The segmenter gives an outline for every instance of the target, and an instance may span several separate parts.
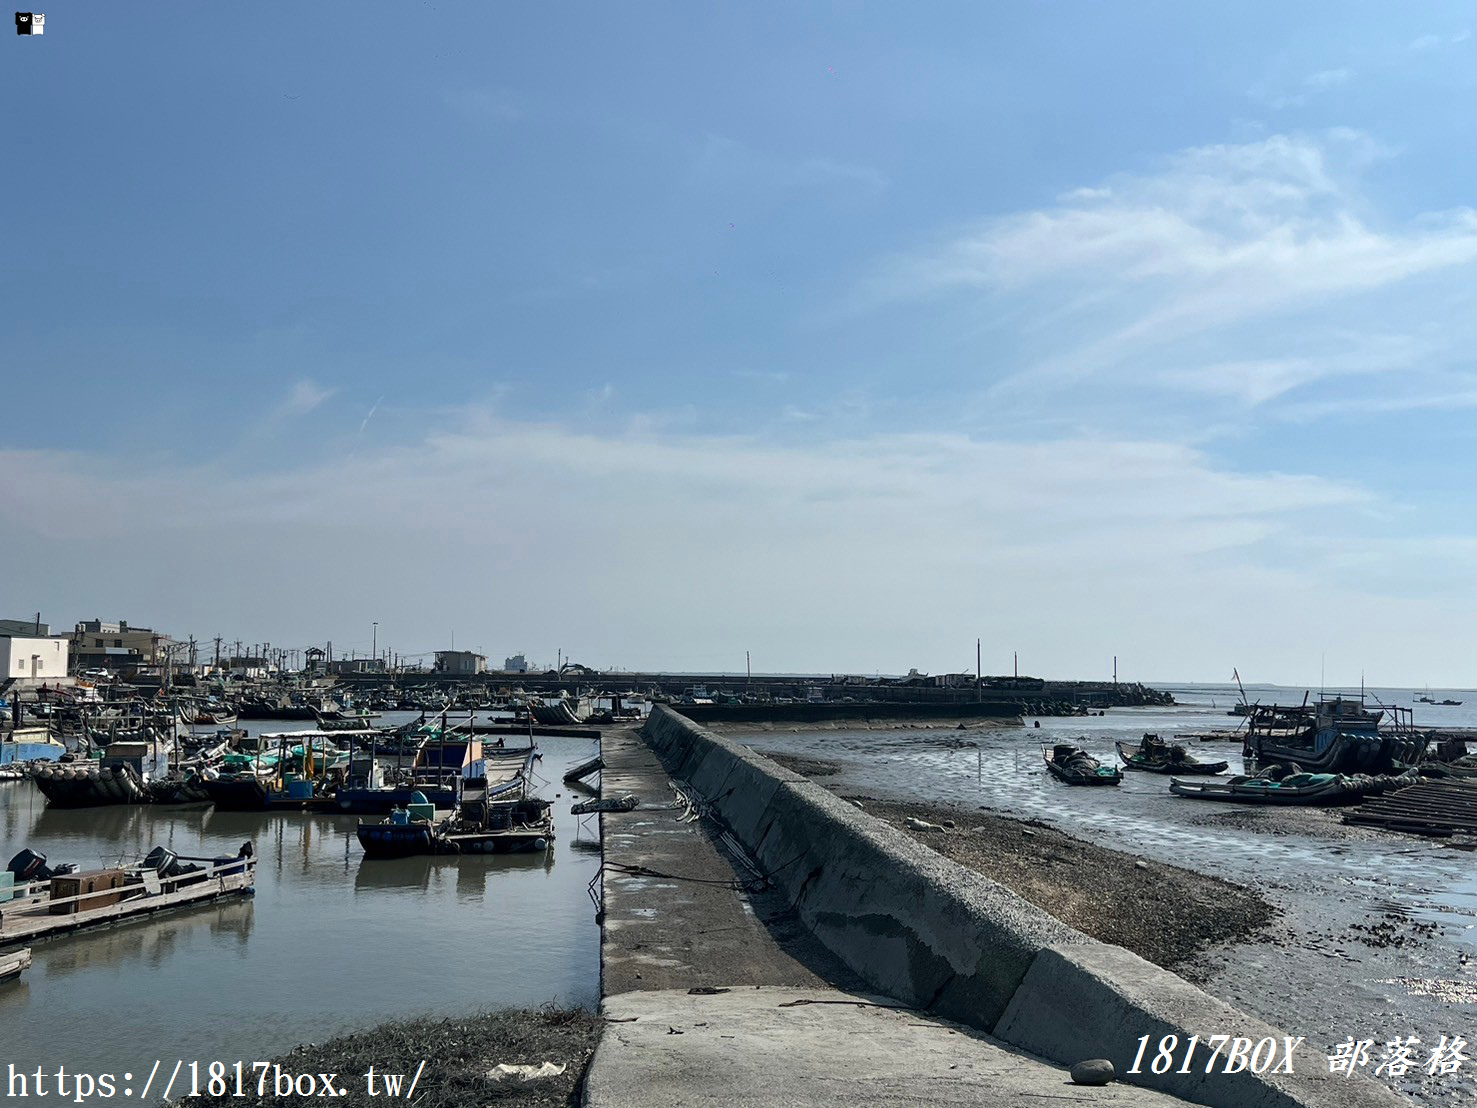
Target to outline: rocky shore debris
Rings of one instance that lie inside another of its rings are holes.
[[[1112,1062],[1108,1059],[1096,1058],[1078,1062],[1070,1068],[1069,1073],[1072,1082],[1079,1085],[1101,1086],[1110,1083],[1116,1076]]]
[[[415,1094],[415,1108],[449,1108],[494,1103],[512,1108],[571,1108],[579,1104],[584,1074],[599,1037],[602,1020],[591,1010],[544,1007],[536,1009],[511,1009],[444,1019],[427,1018],[387,1023],[323,1043],[303,1045],[274,1060],[294,1072],[337,1073],[347,1095],[332,1102],[350,1108],[382,1108],[387,1096],[369,1097],[363,1074],[373,1065],[376,1073],[414,1074],[424,1061]],[[192,1107],[240,1105],[243,1101],[229,1096],[190,1098]],[[297,1097],[275,1098],[269,1089],[262,1102],[297,1103]]]

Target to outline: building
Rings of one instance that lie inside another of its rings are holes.
[[[42,638],[50,637],[51,633],[50,625],[39,621],[39,618],[18,620],[8,619],[0,619],[0,635],[9,635]]]
[[[114,670],[127,669],[158,669],[164,666],[174,642],[171,637],[148,628],[132,627],[124,620],[116,623],[95,620],[78,622],[72,638],[72,654],[78,669],[83,670],[98,668]]]
[[[267,658],[259,656],[235,656],[227,659],[224,664],[224,669],[230,676],[248,679],[257,679],[269,676],[273,668]]]
[[[63,637],[45,637],[0,635],[0,683],[13,680],[37,684],[67,678],[69,670],[69,641]]]
[[[529,665],[524,655],[520,653],[506,658],[501,671],[507,673],[527,673],[529,670]]]
[[[436,672],[458,676],[472,676],[486,672],[486,657],[470,651],[436,651]]]
[[[351,658],[330,662],[327,666],[327,672],[333,675],[382,674],[387,672],[387,667],[384,659],[376,658]]]

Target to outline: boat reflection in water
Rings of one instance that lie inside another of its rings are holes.
[[[492,856],[462,857],[443,855],[428,855],[399,858],[360,858],[354,877],[355,892],[377,893],[387,890],[413,890],[419,892],[447,889],[449,880],[454,878],[457,897],[483,897],[489,883],[504,877],[541,871],[548,873],[555,867],[556,851],[549,850],[535,853],[514,853]]]
[[[59,977],[82,971],[120,968],[135,962],[151,968],[161,966],[187,944],[203,941],[213,944],[212,950],[222,950],[227,940],[244,949],[252,931],[255,906],[250,898],[144,918],[109,929],[56,941],[39,948],[45,954],[44,971],[48,977]]]

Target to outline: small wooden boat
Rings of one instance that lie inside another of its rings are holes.
[[[1079,747],[1068,744],[1057,744],[1050,748],[1043,748],[1043,755],[1047,768],[1054,776],[1068,784],[1093,786],[1118,785],[1122,779],[1122,773],[1115,767],[1106,767]]]
[[[1364,790],[1350,787],[1345,776],[1335,774],[1296,773],[1279,780],[1257,777],[1237,776],[1223,782],[1194,782],[1175,780],[1170,781],[1170,792],[1175,795],[1198,799],[1250,804],[1322,806],[1352,803],[1362,798]]]
[[[31,952],[29,948],[24,948],[0,953],[0,984],[14,980],[27,968],[31,965]]]
[[[1228,761],[1203,762],[1188,753],[1183,745],[1165,743],[1154,734],[1145,734],[1139,747],[1135,749],[1120,741],[1115,743],[1118,754],[1127,768],[1165,774],[1192,775],[1216,775],[1227,771]]]

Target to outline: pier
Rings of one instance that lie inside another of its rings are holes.
[[[704,1104],[1021,1104],[1042,1097],[1124,1104],[1347,1108],[1401,1104],[1400,1098],[1369,1080],[1329,1076],[1322,1058],[1309,1051],[1294,1074],[1197,1072],[1128,1075],[1140,1036],[1224,1034],[1281,1040],[1280,1032],[1121,948],[1094,941],[981,875],[964,869],[805,779],[661,706],[640,730],[608,731],[602,745],[604,793],[640,796],[636,810],[602,815],[602,1012],[608,1022],[588,1075],[586,1103],[597,1106]],[[1067,1067],[1090,1058],[1111,1059],[1121,1082],[1090,1091],[1067,1084]]]
[[[96,890],[90,889],[73,896],[53,897],[50,882],[37,882],[17,887],[15,899],[0,907],[0,946],[11,946],[118,923],[175,909],[194,906],[225,898],[251,895],[254,890],[254,858],[229,860],[194,874],[162,882],[152,871],[144,871],[141,883]]]

